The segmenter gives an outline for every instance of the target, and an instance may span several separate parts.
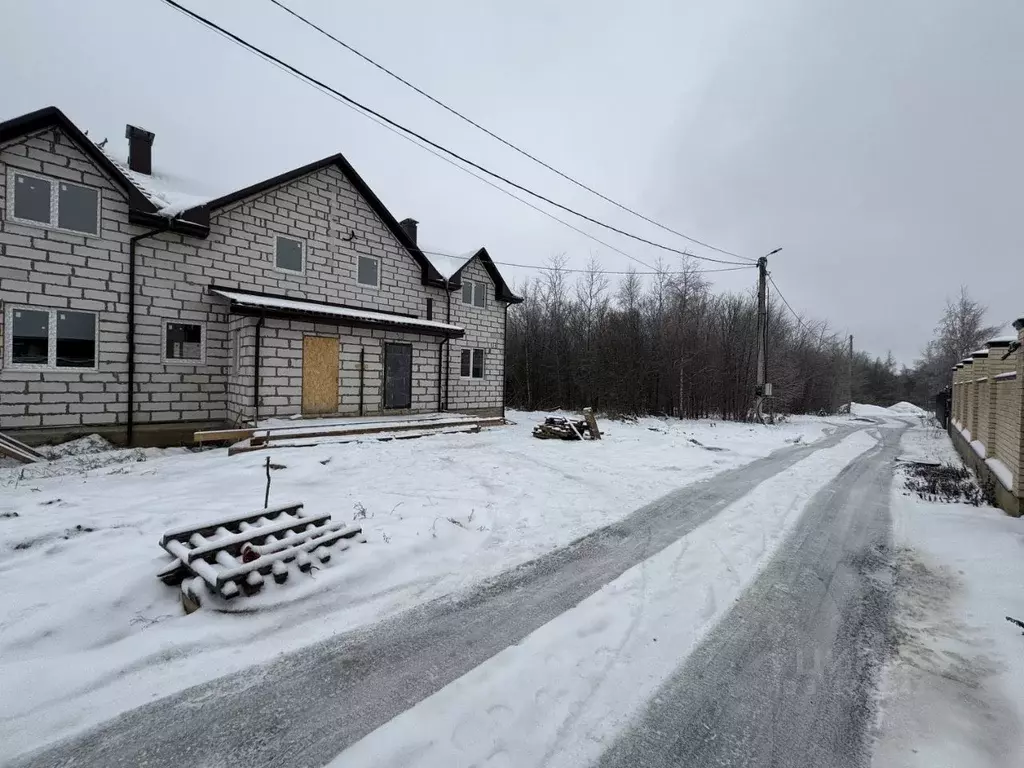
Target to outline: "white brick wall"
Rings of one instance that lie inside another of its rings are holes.
[[[0,146],[0,353],[0,429],[109,424],[121,420],[127,406],[127,282],[129,237],[140,230],[127,224],[128,205],[125,196],[62,131],[46,130]],[[15,305],[97,311],[99,360],[96,371],[16,370],[6,365],[7,350],[3,348],[8,307]],[[15,223],[7,219],[7,175],[12,167],[89,185],[101,190],[101,221],[97,236],[81,235]]]
[[[421,285],[419,266],[337,168],[333,166],[215,212],[207,240],[165,232],[137,245],[135,418],[138,423],[189,420],[243,420],[252,417],[256,319],[228,316],[226,301],[207,292],[211,284],[426,317],[427,298],[433,298],[435,320],[445,317],[445,291]],[[60,131],[47,131],[0,147],[0,302],[51,308],[89,309],[99,312],[99,364],[96,372],[29,371],[0,367],[0,428],[124,423],[127,404],[127,283],[129,238],[145,230],[127,223],[127,202],[122,192]],[[365,348],[364,412],[381,411],[383,341],[391,339],[414,343],[413,411],[436,411],[439,338],[269,319],[264,330],[261,416],[290,415],[301,408],[301,354],[303,333],[335,335],[340,339],[340,410],[346,414],[358,411],[358,353]],[[504,353],[504,305],[494,300],[493,286],[482,266],[473,263],[465,275],[488,286],[487,308],[462,305],[460,292],[452,293],[452,322],[466,327],[466,338],[451,341],[448,404],[449,410],[501,409]],[[8,167],[22,168],[92,185],[102,190],[102,221],[99,236],[80,236],[6,221],[5,188]],[[204,323],[204,362],[185,364],[163,360],[163,327],[166,320]],[[274,249],[277,233],[305,241],[305,271],[300,275],[275,270]],[[484,380],[464,380],[459,377],[459,351],[468,346],[488,349]],[[380,258],[380,288],[361,286],[355,278],[359,253]],[[241,344],[236,367],[234,345]]]

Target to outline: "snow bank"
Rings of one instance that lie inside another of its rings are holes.
[[[117,466],[21,480],[15,471],[0,475],[0,570],[4,577],[5,609],[0,616],[0,690],[19,692],[0,698],[0,743],[12,755],[58,738],[161,696],[259,662],[471,585],[620,518],[666,492],[765,455],[796,440],[811,442],[834,428],[827,420],[799,417],[773,427],[646,418],[633,423],[601,421],[605,440],[580,442],[539,441],[529,434],[545,414],[508,412],[515,425],[477,433],[275,451],[270,502],[301,499],[310,513],[329,512],[335,520],[362,523],[370,542],[353,546],[313,576],[273,586],[237,604],[243,615],[204,610],[183,617],[176,589],[163,586],[154,575],[167,560],[157,541],[166,529],[262,505],[265,474],[262,452],[228,457],[225,450],[163,454]],[[69,457],[65,462],[105,456]]]
[[[905,496],[898,480],[892,494],[894,536],[899,552],[897,579],[897,653],[886,669],[874,764],[891,768],[930,768],[937,765],[964,766],[1024,766],[1024,744],[1019,737],[1024,716],[1024,656],[1020,631],[1003,618],[1009,615],[1024,621],[1024,558],[1024,520],[1011,518],[997,509],[958,504],[927,502],[915,496]],[[944,463],[960,463],[949,437],[937,430],[913,428],[904,435],[904,451]]]
[[[753,489],[750,493],[672,545],[633,568],[579,604],[363,738],[331,763],[332,768],[385,765],[445,768],[453,765],[570,766],[592,765],[639,710],[753,580],[802,513],[809,500],[855,458],[875,445],[877,441],[861,430],[831,448],[821,450]]]
[[[911,403],[904,401],[902,401],[890,406],[886,409],[897,414],[915,416],[927,416],[930,414],[923,409]]]

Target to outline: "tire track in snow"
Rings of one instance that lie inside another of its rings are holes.
[[[695,530],[759,484],[821,450],[834,446],[857,429],[841,429],[813,444],[794,446],[670,493],[614,523],[488,581],[463,594],[442,598],[384,621],[304,648],[268,665],[243,671],[158,700],[12,763],[17,766],[117,768],[121,766],[177,766],[194,763],[199,754],[208,765],[239,766],[322,765],[356,741],[575,606],[632,567]]]

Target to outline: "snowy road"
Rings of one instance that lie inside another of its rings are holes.
[[[659,690],[643,717],[604,754],[600,766],[756,765],[761,766],[867,766],[878,671],[886,656],[890,622],[892,580],[890,488],[901,430],[879,430],[883,442],[847,467],[839,477],[816,495],[790,537],[749,589],[673,677]]]
[[[212,766],[323,765],[347,747],[583,601],[627,571],[690,533],[757,486],[819,451],[835,446],[851,432],[844,430],[814,445],[792,448],[667,495],[617,523],[502,576],[459,598],[440,600],[371,627],[315,645],[277,661],[160,699],[36,755],[18,765],[63,766],[207,765]],[[817,759],[856,745],[866,725],[866,691],[852,684],[866,670],[860,650],[873,644],[886,607],[863,602],[876,596],[867,573],[878,557],[870,544],[886,540],[889,461],[895,455],[894,430],[881,430],[886,447],[868,452],[816,495],[793,536],[746,595],[662,691],[636,731],[620,739],[605,757],[609,765],[657,764],[658,755],[675,765],[693,749],[694,764],[712,764],[715,756],[747,755],[786,765],[790,755],[808,755],[792,764],[845,764]],[[708,725],[719,728],[719,740],[705,738]],[[814,674],[814,658],[822,658],[825,674]]]

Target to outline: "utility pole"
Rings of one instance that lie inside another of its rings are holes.
[[[771,395],[771,385],[766,382],[766,365],[767,317],[766,285],[767,277],[767,257],[780,252],[782,248],[777,248],[764,256],[760,257],[757,262],[758,272],[758,286],[757,297],[758,301],[757,318],[757,349],[756,372],[755,407],[756,417],[760,423],[764,424],[763,407],[764,398]]]
[[[854,352],[853,343],[853,335],[850,333],[849,338],[848,374],[849,401],[848,412],[852,417],[852,406],[853,402],[852,387],[852,376],[853,350]]]

